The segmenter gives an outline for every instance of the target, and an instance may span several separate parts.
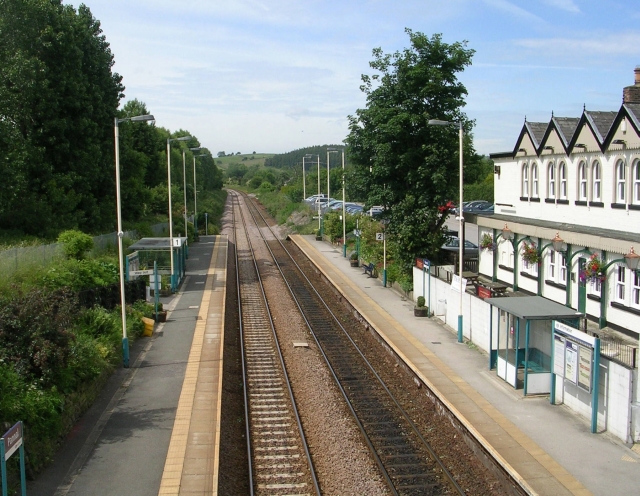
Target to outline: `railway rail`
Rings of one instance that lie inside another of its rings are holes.
[[[250,494],[282,495],[287,494],[321,494],[294,399],[291,387],[260,277],[246,223],[240,205],[233,201],[233,229],[236,246],[237,283],[241,340],[243,344],[242,363],[245,403],[246,436],[249,465],[249,479]],[[236,212],[242,225],[242,229],[237,229]]]
[[[355,340],[316,290],[313,284],[303,272],[285,246],[272,231],[266,220],[250,199],[244,198],[253,219],[271,254],[336,382],[388,487],[391,494],[465,494],[446,466],[433,450],[409,415],[402,407],[361,350]],[[264,238],[264,232],[272,232],[268,240]]]

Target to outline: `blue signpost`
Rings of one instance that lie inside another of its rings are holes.
[[[21,487],[21,495],[26,496],[26,482],[25,459],[23,436],[23,425],[21,420],[7,431],[0,440],[0,458],[2,485],[2,496],[8,496],[8,490],[6,462],[18,449],[20,457]]]

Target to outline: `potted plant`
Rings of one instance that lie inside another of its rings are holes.
[[[539,264],[541,260],[540,254],[537,247],[534,243],[528,244],[525,242],[523,243],[522,258],[526,263],[531,264]]]
[[[492,235],[488,233],[484,233],[481,238],[480,243],[480,248],[484,250],[493,251],[496,249],[496,245],[493,240],[493,236]]]
[[[350,256],[350,266],[353,267],[359,267],[358,253],[354,251]]]
[[[158,304],[158,309],[156,315],[155,313],[155,318],[156,322],[166,322],[167,316],[167,311],[164,311],[163,306],[163,305],[160,301]]]
[[[429,311],[428,307],[425,306],[425,299],[422,295],[417,298],[416,306],[414,308],[414,316],[419,317],[428,317],[429,315]]]

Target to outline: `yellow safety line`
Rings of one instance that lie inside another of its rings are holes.
[[[427,358],[473,402],[507,432],[568,490],[574,494],[586,495],[591,493],[533,441],[502,414],[487,402],[478,400],[485,399],[472,388],[450,368],[372,299],[342,273],[336,269],[335,273],[342,279],[342,283],[350,287],[384,319]],[[523,487],[531,495],[538,494],[515,469],[510,465],[466,418],[409,359],[388,337],[375,323],[369,322],[384,340],[413,371],[454,414],[459,420],[477,439]],[[317,251],[306,239],[299,235],[293,235],[289,238],[295,242],[304,253],[309,255],[309,249]],[[340,292],[344,297],[348,299],[340,284],[335,281],[322,267],[316,266],[323,274]],[[363,317],[368,313],[354,302],[350,302]],[[514,438],[514,432],[518,433],[519,440]],[[528,447],[537,448],[535,453]],[[307,248],[300,245],[301,241]]]
[[[216,243],[207,274],[207,282],[204,291],[193,338],[175,419],[158,495],[162,496],[179,494],[193,406],[205,331],[207,315],[214,282],[215,267],[217,260],[220,243]]]

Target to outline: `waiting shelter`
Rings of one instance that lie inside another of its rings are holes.
[[[167,282],[173,291],[179,286],[186,273],[186,261],[188,257],[188,248],[187,237],[173,237],[173,247],[170,243],[172,238],[166,237],[156,237],[152,238],[142,238],[128,248],[134,252],[126,257],[126,279],[129,280],[130,276],[137,271],[141,271],[154,268],[154,261],[157,265],[157,272],[162,278],[162,275],[170,275]],[[171,253],[173,253],[173,275],[171,272]]]
[[[580,319],[585,315],[573,309],[539,296],[522,296],[524,297],[492,298],[484,299],[490,306],[490,370],[497,370],[497,375],[515,388],[524,390],[524,394],[545,394],[551,392],[553,365],[554,322],[558,321],[578,330]]]

